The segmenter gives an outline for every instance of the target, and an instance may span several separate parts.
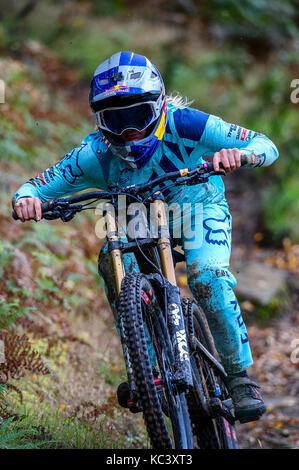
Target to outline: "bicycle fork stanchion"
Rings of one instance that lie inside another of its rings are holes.
[[[107,231],[108,249],[111,255],[112,264],[114,276],[117,295],[119,295],[121,288],[121,284],[123,279],[125,275],[125,271],[124,267],[122,254],[120,246],[120,237],[118,233],[118,229],[117,224],[114,213],[109,210],[106,210],[104,215],[107,227]]]
[[[181,388],[185,390],[193,386],[192,376],[189,352],[184,319],[182,311],[179,288],[177,286],[174,265],[171,248],[170,239],[164,202],[161,195],[156,192],[154,201],[155,215],[155,226],[158,231],[158,247],[161,263],[163,276],[171,283],[167,287],[167,322],[170,335],[173,344],[175,360],[173,382]]]
[[[156,193],[156,198],[154,202],[155,213],[155,226],[158,232],[158,248],[161,261],[162,271],[165,278],[172,284],[176,287],[176,280],[174,266],[171,249],[169,233],[167,221],[166,213],[163,200],[158,198],[163,196]]]

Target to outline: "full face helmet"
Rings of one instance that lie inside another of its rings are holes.
[[[165,131],[166,121],[166,104],[164,83],[158,70],[146,57],[132,52],[120,52],[113,55],[97,67],[91,83],[89,98],[89,104],[95,115],[98,127],[112,153],[124,160],[133,168],[141,168],[147,163],[154,153],[162,139]],[[146,131],[144,136],[141,140],[125,141],[121,135],[128,129],[138,131]]]

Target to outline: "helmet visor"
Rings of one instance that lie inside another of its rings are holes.
[[[153,102],[147,102],[126,107],[105,109],[96,113],[99,127],[107,130],[115,134],[120,135],[127,129],[134,129],[138,131],[142,131],[146,128],[157,118]]]

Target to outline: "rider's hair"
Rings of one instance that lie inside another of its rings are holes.
[[[172,92],[168,95],[166,95],[166,102],[174,105],[180,108],[184,108],[188,107],[192,104],[194,100],[190,100],[186,97],[183,97],[180,93],[176,92]]]

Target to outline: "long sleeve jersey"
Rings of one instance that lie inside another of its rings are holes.
[[[193,167],[204,162],[203,157],[213,154],[223,148],[237,148],[243,153],[253,153],[262,155],[263,159],[259,166],[269,166],[278,156],[278,151],[272,141],[263,134],[247,129],[236,124],[227,123],[220,118],[195,109],[178,107],[167,103],[167,123],[163,139],[149,162],[142,169],[132,169],[122,160],[111,152],[108,141],[103,138],[100,132],[93,132],[84,139],[79,147],[75,148],[65,155],[63,159],[32,178],[18,189],[13,198],[13,204],[21,197],[37,197],[43,202],[56,198],[66,196],[90,188],[95,188],[107,190],[109,184],[117,184],[124,186],[146,182],[162,174],[180,169]],[[160,186],[163,190],[167,204],[176,201],[180,203],[193,201],[200,202],[218,202],[223,199],[225,190],[221,175],[211,176],[208,183],[200,184],[193,186],[173,186],[164,188],[171,183],[164,182]]]

